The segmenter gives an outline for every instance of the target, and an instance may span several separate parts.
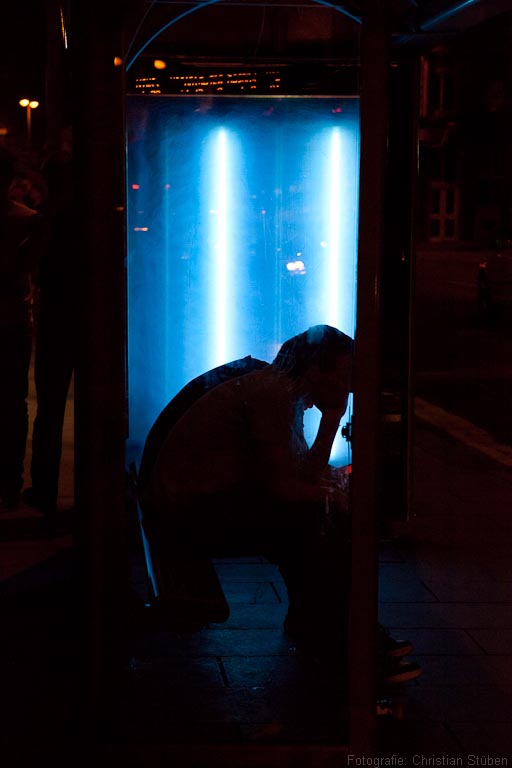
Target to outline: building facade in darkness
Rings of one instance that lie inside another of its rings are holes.
[[[512,232],[512,148],[510,140],[512,133],[512,14],[505,14],[469,30],[453,41],[440,44],[421,57],[419,112],[419,172],[420,212],[419,231],[420,239],[433,242],[466,241],[487,248],[499,237]]]

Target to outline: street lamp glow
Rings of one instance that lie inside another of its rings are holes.
[[[36,109],[39,105],[39,102],[36,100],[30,100],[26,98],[19,99],[20,106],[26,109],[27,138],[27,148],[30,148],[31,142],[31,115],[32,109]]]

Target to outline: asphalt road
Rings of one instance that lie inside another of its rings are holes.
[[[478,315],[476,297],[476,276],[482,252],[475,250],[425,250],[418,253],[416,265],[416,281],[414,321],[414,347],[415,392],[416,396],[457,416],[486,431],[500,444],[512,445],[512,307],[492,322],[482,322]]]

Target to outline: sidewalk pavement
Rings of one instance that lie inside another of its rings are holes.
[[[511,469],[467,446],[420,418],[415,428],[413,513],[405,536],[382,545],[380,559],[380,620],[397,636],[411,638],[424,674],[402,688],[403,720],[392,721],[383,736],[382,753],[404,755],[411,765],[512,765],[512,527],[509,519],[512,497]],[[132,672],[141,680],[147,697],[155,690],[157,704],[164,693],[169,705],[165,715],[149,700],[125,703],[119,735],[135,745],[143,732],[148,739],[177,738],[257,742],[302,738],[311,743],[333,737],[322,700],[313,696],[304,677],[299,688],[287,685],[300,674],[297,658],[281,630],[286,607],[286,593],[278,572],[267,562],[257,559],[219,563],[218,572],[232,610],[227,624],[212,626],[186,639],[159,632],[150,648],[145,637],[133,651]],[[73,765],[72,727],[69,700],[73,684],[73,635],[66,620],[73,597],[65,583],[72,543],[70,533],[47,537],[37,514],[26,507],[0,518],[0,595],[6,611],[2,660],[4,727],[0,743],[9,757],[3,765],[38,765],[38,747],[51,740],[67,743]],[[59,504],[64,509],[73,502],[73,423],[71,397],[66,417]],[[40,609],[44,586],[57,585],[50,602]],[[34,397],[31,391],[30,416],[34,417]],[[68,670],[59,681],[55,669]],[[23,764],[18,755],[31,755]]]
[[[406,735],[412,754],[490,756],[495,760],[507,758],[508,762],[466,763],[512,765],[512,563],[511,559],[512,531],[510,516],[512,497],[512,473],[509,467],[462,443],[430,424],[418,420],[414,448],[413,516],[410,522],[408,541],[393,547],[398,556],[394,562],[382,562],[380,574],[380,619],[393,633],[408,636],[415,644],[415,658],[424,668],[423,674],[408,690],[406,713],[407,722]]]

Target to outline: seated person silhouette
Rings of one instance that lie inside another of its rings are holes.
[[[284,631],[317,658],[346,660],[350,579],[350,533],[347,475],[329,464],[332,446],[351,391],[353,339],[329,325],[318,325],[284,342],[273,361],[268,364],[249,357],[222,366],[194,380],[163,410],[147,437],[138,478],[138,494],[144,529],[177,620],[192,626],[228,619],[229,610],[210,558],[259,553],[278,565],[287,589],[289,602]],[[304,412],[315,405],[322,414],[315,440],[309,446],[304,435]]]
[[[174,598],[183,590],[183,608],[204,622],[226,620],[229,610],[225,601],[213,598],[206,607],[199,597],[206,592],[218,598],[211,558],[217,556],[252,553],[265,555],[279,566],[288,591],[289,605],[286,628],[298,628],[319,638],[335,633],[337,638],[345,624],[348,558],[348,539],[342,525],[334,526],[329,536],[322,536],[327,498],[337,496],[342,508],[348,509],[346,494],[337,489],[336,472],[328,463],[334,437],[346,408],[351,382],[353,340],[333,327],[319,324],[285,342],[271,364],[248,358],[223,366],[196,380],[194,387],[181,391],[181,417],[177,419],[174,400],[159,416],[146,441],[138,479],[138,494],[146,536],[167,584],[174,584]],[[323,416],[313,445],[307,446],[303,428],[304,411],[316,404]],[[325,546],[336,547],[338,557],[325,558]]]

